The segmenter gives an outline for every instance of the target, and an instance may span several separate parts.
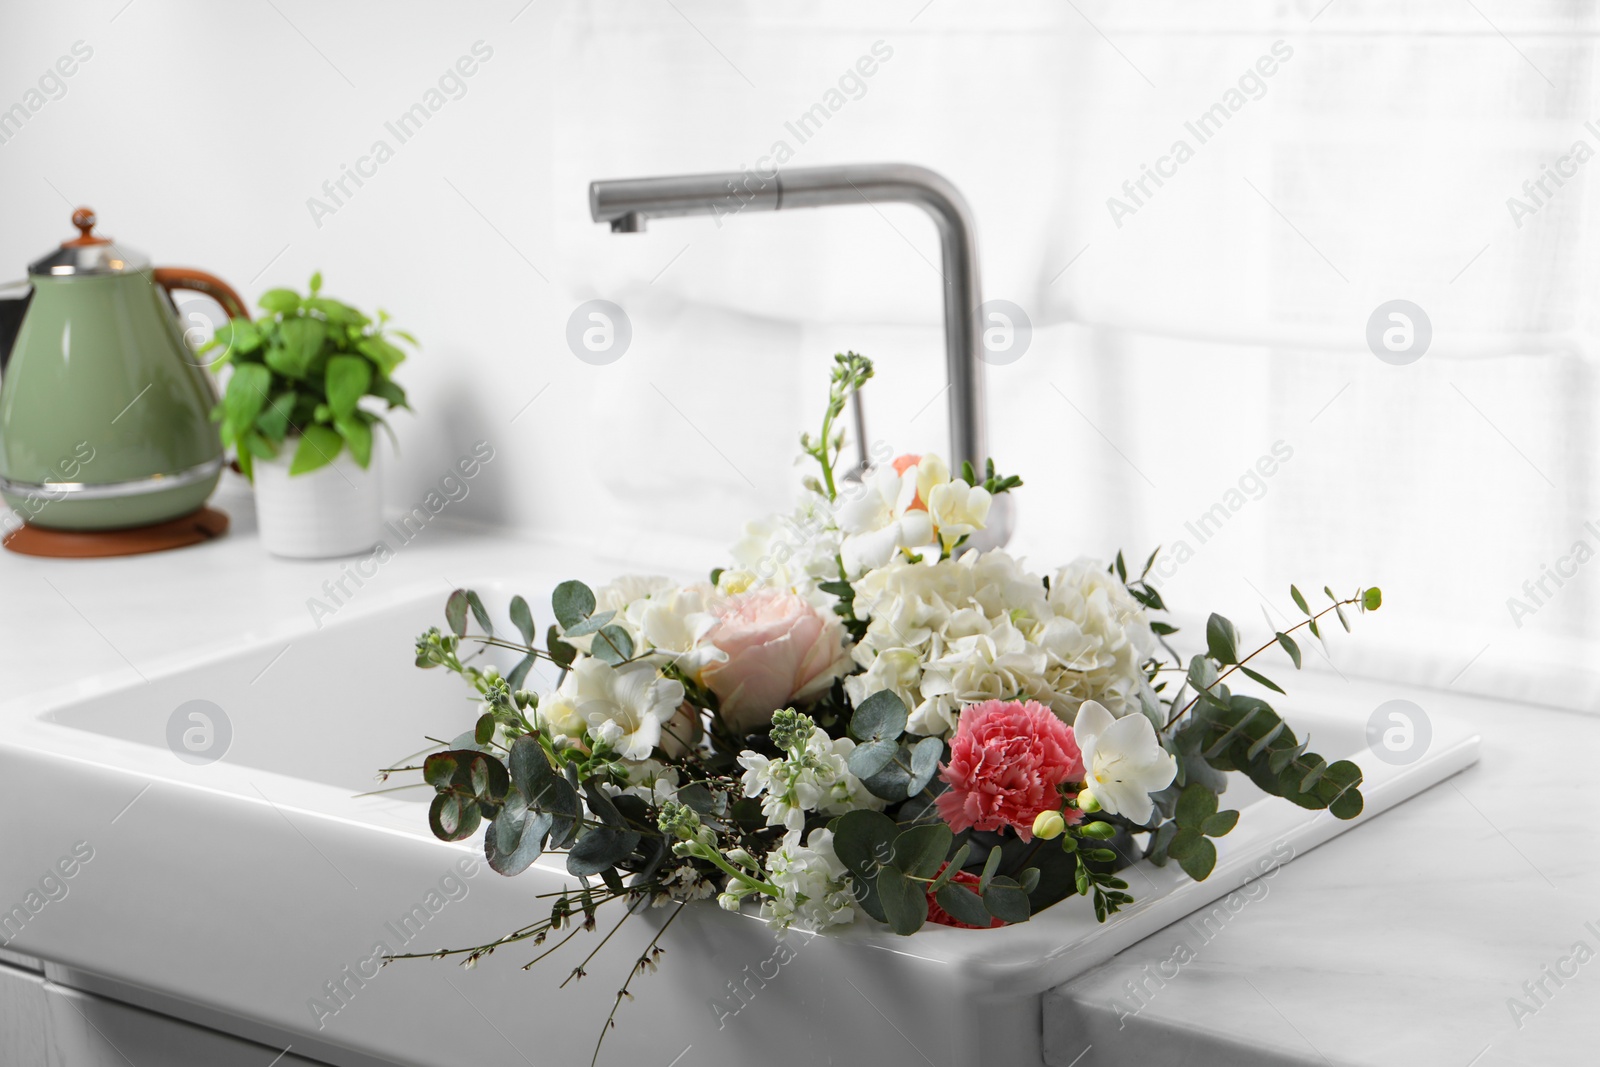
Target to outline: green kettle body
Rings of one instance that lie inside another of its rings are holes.
[[[141,526],[176,518],[197,510],[216,487],[224,453],[209,414],[217,398],[211,379],[184,341],[168,290],[189,287],[215,295],[229,312],[243,311],[238,299],[223,282],[197,271],[152,269],[129,251],[88,233],[94,217],[82,208],[74,218],[90,244],[64,244],[62,251],[29,267],[33,291],[0,378],[0,496],[31,525],[56,529],[97,530]]]

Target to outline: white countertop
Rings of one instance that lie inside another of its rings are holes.
[[[1234,910],[1204,930],[1192,918],[1144,941],[1046,999],[1045,1026],[1050,1062],[1064,1066],[1090,1046],[1078,1065],[1272,1062],[1483,1065],[1590,1062],[1600,1022],[1600,962],[1573,959],[1576,942],[1600,955],[1600,863],[1591,847],[1600,794],[1583,790],[1589,753],[1600,746],[1600,718],[1377,683],[1357,686],[1365,709],[1397,696],[1465,722],[1484,736],[1477,766],[1291,862],[1234,900]],[[233,531],[219,542],[169,553],[115,560],[53,561],[0,553],[5,615],[0,624],[0,720],[20,699],[111,676],[130,679],[178,655],[307,627],[312,597],[332,603],[323,583],[339,581],[347,561],[291,562],[268,557],[256,541],[248,492],[229,483],[214,502],[234,517]],[[698,574],[719,560],[709,544],[703,556],[644,538],[579,548],[452,526],[446,515],[401,549],[350,597],[370,604],[436,584],[442,597],[457,585],[527,567],[529,559],[571,558],[575,576],[601,580],[622,563]],[[1141,980],[1147,991],[1141,1007],[1124,985]],[[1512,996],[1530,1009],[1513,1019]]]

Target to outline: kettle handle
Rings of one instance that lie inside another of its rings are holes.
[[[250,319],[246,306],[235,291],[226,283],[212,274],[189,268],[155,268],[152,273],[155,282],[160,285],[170,294],[172,290],[179,289],[195,291],[211,297],[232,317]]]

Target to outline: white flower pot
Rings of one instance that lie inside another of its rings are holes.
[[[271,554],[292,558],[324,558],[358,554],[370,550],[381,539],[382,507],[380,483],[377,472],[380,448],[375,447],[368,468],[363,470],[347,452],[341,452],[332,463],[310,472],[289,476],[289,465],[299,441],[291,436],[275,459],[255,459],[253,466],[257,518],[262,543]]]

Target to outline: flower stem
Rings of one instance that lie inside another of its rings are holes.
[[[1321,612],[1281,632],[1288,634],[1317,622],[1331,612],[1336,612],[1342,606],[1360,605],[1362,598],[1358,596],[1335,603]],[[1219,675],[1212,686],[1219,684],[1233,673],[1258,656],[1279,644],[1275,631],[1274,637]],[[1198,703],[1202,695],[1197,692],[1196,696],[1168,719],[1162,729],[1166,730]]]
[[[776,898],[780,891],[774,886],[751,876],[733,866],[717,849],[708,846],[700,845],[694,849],[696,856],[712,863],[727,874],[746,886]]]

